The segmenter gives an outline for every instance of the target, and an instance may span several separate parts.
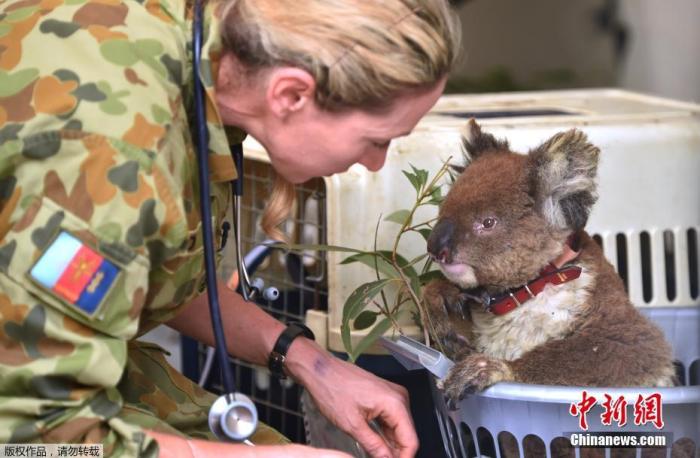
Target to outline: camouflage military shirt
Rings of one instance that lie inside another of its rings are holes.
[[[191,26],[183,0],[0,0],[0,442],[101,442],[115,456],[151,455],[157,449],[141,428],[121,415],[124,399],[117,386],[127,364],[129,340],[167,318],[197,293],[201,283],[202,261],[197,174],[187,112],[191,96]],[[228,205],[228,181],[235,177],[235,170],[213,99],[212,79],[221,47],[214,4],[207,7],[203,79],[206,83],[213,213],[220,220]],[[69,261],[61,260],[67,244],[76,249]]]

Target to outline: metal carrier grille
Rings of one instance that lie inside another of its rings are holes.
[[[274,303],[260,299],[259,305],[267,312],[283,322],[294,320],[303,321],[306,311],[312,309],[327,310],[327,276],[325,254],[318,252],[306,252],[301,256],[275,250],[250,276],[263,278],[266,286],[276,286],[280,292],[280,296]],[[281,381],[270,376],[268,370],[232,358],[238,390],[255,400],[261,420],[279,431],[294,442],[304,443],[306,439],[300,404],[301,388],[290,380]],[[243,254],[247,253],[266,239],[259,225],[265,205],[271,192],[274,178],[270,165],[259,161],[245,160],[244,195],[241,211],[241,236]],[[293,243],[316,244],[325,242],[325,182],[321,179],[315,179],[297,187],[297,202],[289,218],[282,228]],[[225,248],[220,272],[227,281],[236,270],[234,242],[230,241]],[[222,388],[219,369],[215,364],[205,388],[213,392],[220,393]],[[200,373],[203,368],[207,347],[200,345],[198,349]]]

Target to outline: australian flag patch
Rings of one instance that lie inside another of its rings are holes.
[[[36,262],[29,272],[30,277],[44,288],[73,305],[81,312],[93,317],[105,298],[120,273],[120,268],[103,256],[93,250],[67,231],[61,231]]]

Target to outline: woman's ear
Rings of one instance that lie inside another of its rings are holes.
[[[270,111],[276,116],[280,118],[285,118],[294,113],[314,103],[316,84],[312,75],[306,71],[302,69],[294,67],[279,67],[270,70],[267,76],[267,83],[266,100]]]

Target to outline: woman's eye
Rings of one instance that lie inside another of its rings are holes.
[[[489,229],[493,228],[496,224],[497,220],[495,218],[489,217],[483,220],[482,224],[485,229]]]

